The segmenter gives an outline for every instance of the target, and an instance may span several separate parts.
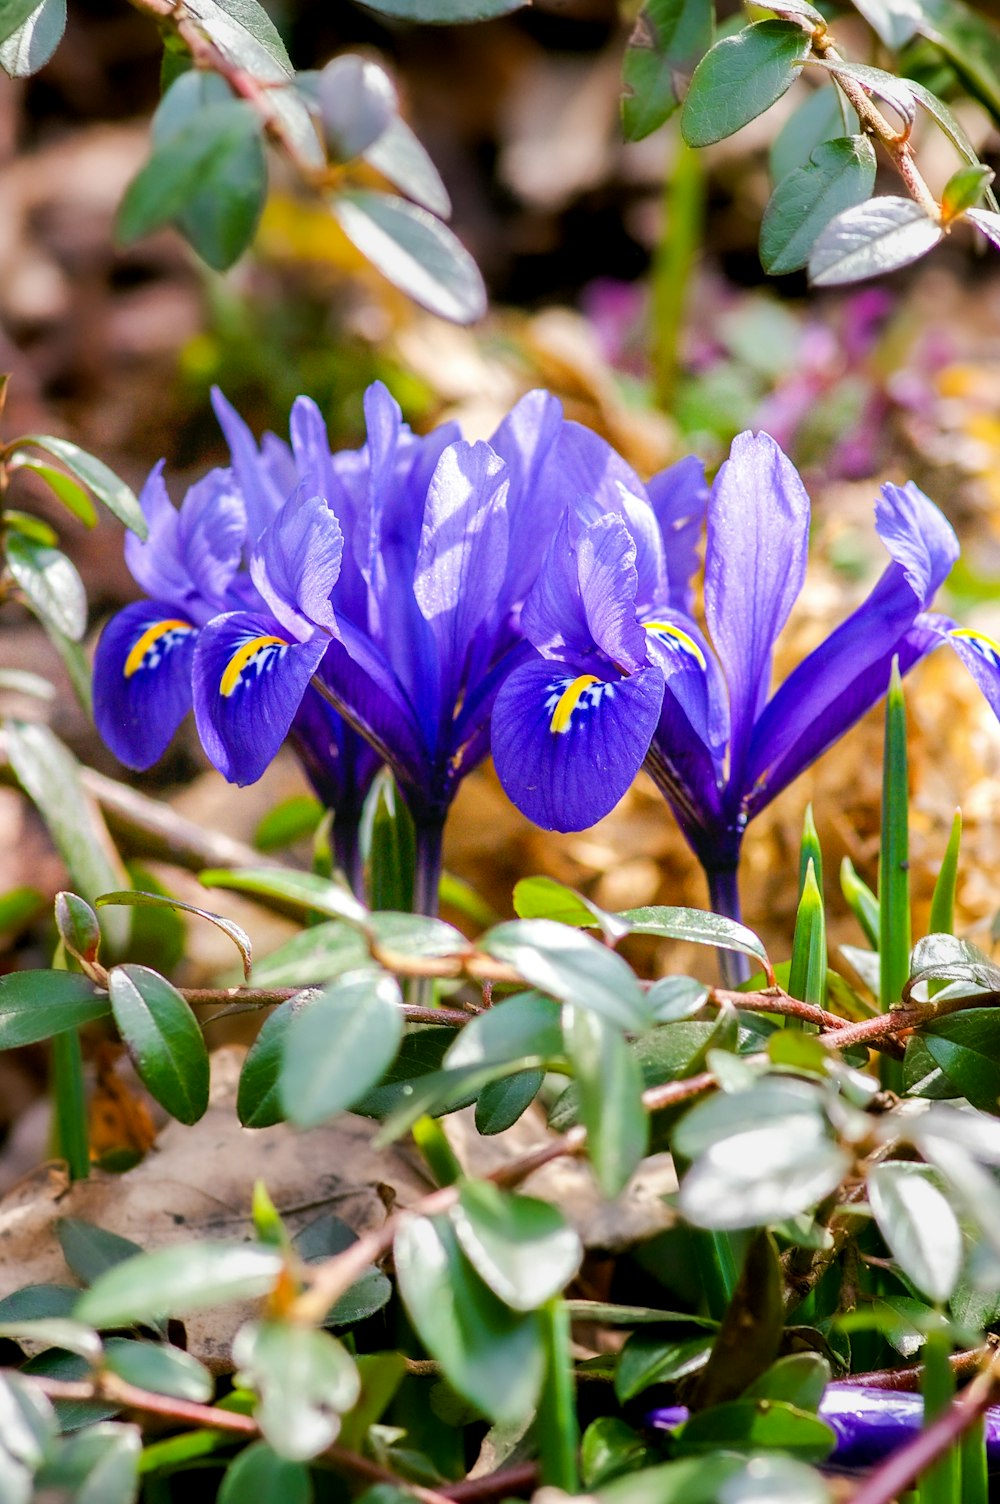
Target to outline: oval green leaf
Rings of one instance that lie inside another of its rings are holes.
[[[40,1041],[105,1016],[111,1011],[108,997],[82,975],[58,971],[32,970],[0,976],[0,1049],[9,1049]]]
[[[85,632],[87,617],[87,603],[84,585],[75,567],[61,551],[11,531],[6,537],[5,552],[8,568],[32,610],[46,626],[51,626],[74,641],[79,641]]]
[[[494,957],[510,963],[530,985],[561,1001],[592,1011],[625,1028],[641,1030],[648,1025],[648,1010],[633,971],[621,957],[589,935],[546,918],[503,923],[487,932],[480,942],[481,948]]]
[[[209,1059],[202,1032],[187,1002],[172,984],[151,969],[136,964],[113,968],[108,977],[109,996],[115,1019],[139,1077],[159,1103],[176,1119],[187,1124],[196,1122],[207,1109],[209,1093]]]
[[[387,194],[366,190],[345,191],[330,199],[331,210],[346,235],[386,278],[425,309],[463,325],[477,321],[486,312],[486,291],[476,264],[462,244],[442,222],[417,205]]]
[[[460,1189],[458,1205],[449,1213],[463,1251],[481,1278],[505,1304],[518,1311],[531,1311],[561,1292],[577,1272],[584,1254],[579,1236],[555,1207],[533,1197],[508,1194],[486,1181],[466,1181]]]
[[[785,274],[805,266],[817,237],[836,214],[869,198],[875,181],[876,163],[874,150],[867,136],[857,135],[820,144],[811,154],[808,165],[794,170],[778,184],[766,208],[760,232],[760,256],[765,270],[772,275]]]
[[[810,282],[815,286],[834,286],[859,281],[897,269],[919,259],[941,241],[944,231],[914,200],[885,195],[842,212],[829,223],[815,244],[808,263]]]
[[[183,1314],[231,1301],[256,1298],[271,1290],[283,1267],[283,1253],[274,1247],[249,1243],[197,1243],[169,1245],[130,1259],[103,1273],[80,1298],[75,1317],[100,1329],[143,1323],[167,1314]]]
[[[17,441],[17,449],[30,445],[39,448],[55,457],[105,505],[109,511],[142,539],[148,536],[147,525],[135,494],[117,475],[99,460],[68,440],[47,435],[29,435]]]
[[[812,47],[810,34],[794,22],[779,19],[757,22],[716,43],[696,67],[680,118],[683,135],[690,146],[703,147],[732,135],[772,106],[792,85]]]
[[[378,1083],[394,1059],[403,1033],[402,997],[395,979],[388,974],[368,971],[344,975],[291,1018],[284,1044],[284,1056],[278,1088],[289,1119],[302,1127],[318,1125],[353,1105]]]

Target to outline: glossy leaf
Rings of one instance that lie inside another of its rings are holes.
[[[755,933],[744,925],[723,916],[692,908],[665,906],[648,906],[624,911],[620,917],[628,922],[630,933],[658,935],[667,938],[742,952],[759,961],[764,968],[769,980],[773,982],[773,970],[763,943]]]
[[[80,1298],[75,1315],[98,1328],[125,1326],[172,1314],[183,1314],[235,1300],[251,1299],[266,1294],[273,1286],[283,1266],[282,1252],[270,1246],[229,1242],[173,1244],[132,1258],[106,1271]]]
[[[545,1072],[540,1068],[519,1071],[506,1078],[488,1083],[480,1090],[475,1107],[475,1124],[477,1132],[485,1136],[500,1133],[513,1126],[536,1098],[545,1078]]]
[[[941,197],[942,212],[947,220],[956,217],[976,204],[995,177],[993,170],[981,164],[964,166],[954,173],[944,186]]]
[[[0,975],[0,1049],[9,1049],[37,1042],[105,1016],[110,1012],[110,1003],[106,994],[98,990],[87,978],[75,973],[37,970]]]
[[[198,1403],[206,1403],[213,1397],[214,1381],[208,1369],[190,1354],[173,1345],[134,1341],[123,1338],[110,1338],[106,1344],[105,1365],[122,1380],[147,1391]]]
[[[439,218],[450,218],[452,207],[448,192],[431,158],[415,134],[402,118],[396,114],[381,134],[363,153],[363,159],[409,198]]]
[[[142,539],[147,538],[148,528],[134,492],[112,471],[102,462],[70,441],[47,435],[30,435],[17,440],[17,450],[29,445],[41,449],[57,459],[117,518]]]
[[[87,608],[86,593],[81,578],[72,563],[61,551],[35,542],[16,533],[9,533],[6,539],[5,554],[8,567],[31,609],[46,626],[53,626],[74,641],[81,640],[86,628]]]
[[[696,67],[680,118],[684,137],[690,146],[705,146],[730,136],[771,107],[790,88],[811,48],[811,36],[793,21],[769,20],[752,24],[716,43]]]
[[[641,140],[665,122],[681,102],[685,87],[699,61],[711,46],[713,35],[713,10],[710,0],[648,0],[636,21],[624,58],[622,111],[625,137],[629,142]]]
[[[913,79],[908,79],[907,84],[915,99],[934,120],[962,157],[973,166],[979,163],[979,154],[961,123],[942,100],[924,86]],[[1000,210],[1000,206],[992,188],[986,190],[986,201],[992,211]]]
[[[648,1149],[649,1119],[642,1102],[643,1079],[638,1062],[617,1028],[597,1014],[577,1006],[564,1008],[565,1045],[572,1065],[582,1121],[588,1134],[587,1152],[601,1191],[609,1198],[619,1194]]]
[[[505,1304],[517,1311],[531,1311],[562,1291],[580,1267],[583,1251],[578,1234],[566,1221],[558,1209],[536,1198],[506,1193],[488,1182],[471,1180],[462,1185],[457,1206],[449,1213],[463,1251],[481,1278]]]
[[[920,0],[853,0],[854,5],[890,51],[898,51],[910,41],[917,32],[920,18]]]
[[[287,1034],[294,1012],[308,1005],[317,994],[311,991],[299,994],[270,1011],[244,1059],[237,1090],[237,1114],[242,1125],[247,1128],[264,1128],[285,1120],[285,1113],[280,1093],[279,1084]]]
[[[87,490],[70,475],[18,450],[11,464],[11,470],[26,470],[42,479],[60,502],[89,529],[97,525],[96,509]]]
[[[919,33],[940,47],[971,91],[996,115],[1000,113],[1000,42],[994,26],[961,0],[919,0],[920,18]]]
[[[65,1260],[72,1273],[85,1284],[91,1284],[105,1272],[141,1252],[141,1247],[130,1240],[81,1219],[62,1217],[56,1221],[56,1231]]]
[[[529,0],[362,0],[367,8],[392,18],[427,24],[455,24],[486,20],[520,9]]]
[[[156,146],[150,159],[128,186],[119,211],[116,231],[126,245],[164,224],[175,221],[209,265],[224,271],[237,259],[253,238],[266,193],[266,168],[258,118],[248,103],[232,99],[206,106],[173,135]],[[183,77],[173,87],[186,83]]]
[[[720,1450],[763,1451],[778,1451],[804,1461],[822,1462],[834,1448],[836,1436],[832,1428],[816,1416],[781,1402],[737,1400],[700,1412],[687,1421],[675,1441],[675,1450],[682,1455],[706,1455]]]
[[[37,72],[48,63],[62,39],[65,31],[67,15],[66,0],[41,0],[20,27],[0,44],[0,67],[12,78],[27,77]]]
[[[421,306],[438,315],[463,325],[480,319],[486,311],[486,292],[476,264],[457,238],[443,223],[418,205],[407,202],[395,196],[368,190],[351,190],[340,193],[330,201],[331,210],[347,237],[388,279]]]
[[[940,980],[963,982],[992,991],[1000,991],[1000,966],[971,942],[948,933],[931,933],[917,942],[911,954],[909,985],[911,989],[921,981]]]
[[[954,1013],[922,1027],[920,1036],[930,1055],[971,1104],[983,1111],[995,1114],[1000,1110],[1000,1008],[978,1008],[972,1010]]]
[[[487,932],[478,943],[488,954],[510,963],[530,985],[556,998],[600,1015],[628,1029],[643,1029],[648,1021],[645,1001],[632,971],[625,961],[591,936],[544,918],[504,923]]]
[[[515,885],[513,893],[513,906],[518,918],[545,918],[579,928],[598,928],[606,941],[613,942],[628,934],[628,924],[618,916],[605,911],[581,894],[552,878],[540,876],[520,879]]]
[[[366,930],[369,922],[368,910],[344,886],[315,874],[282,868],[251,868],[239,870],[207,869],[199,873],[199,880],[207,887],[228,888],[284,900],[298,907],[344,921],[357,929]]]
[[[370,838],[367,858],[369,901],[373,910],[408,911],[412,909],[416,862],[414,825],[410,812],[392,779],[386,774],[379,777],[373,787],[368,808],[371,815]],[[464,939],[453,930],[452,934],[460,949]],[[409,916],[417,921],[422,916]]]
[[[96,914],[87,902],[68,890],[56,894],[54,909],[55,922],[62,942],[69,954],[81,962],[92,962],[97,959],[100,943],[100,929]]]
[[[67,867],[73,890],[92,904],[102,892],[127,886],[127,876],[111,843],[100,812],[82,785],[79,767],[72,755],[45,725],[10,720],[5,723],[7,750],[15,773],[22,787],[38,808]],[[109,915],[104,931],[112,952],[122,950],[130,928],[127,914]]]
[[[268,955],[255,961],[254,980],[257,987],[307,987],[328,981],[346,972],[360,969],[369,963],[374,967],[366,941],[362,934],[340,921],[321,922],[298,931],[286,942]]]
[[[558,1057],[562,1052],[562,1035],[559,1010],[552,1001],[536,992],[524,992],[498,1001],[489,1009],[473,1017],[457,1035],[447,1052],[444,1062],[449,1069],[488,1064],[501,1064],[527,1056]]]
[[[820,236],[809,259],[809,275],[813,286],[833,286],[862,280],[900,268],[918,259],[940,242],[944,231],[914,200],[890,196],[883,196],[845,211],[835,217]]]
[[[387,973],[349,973],[333,983],[290,1019],[278,1087],[288,1117],[300,1127],[314,1126],[349,1108],[378,1083],[395,1057],[403,1032],[402,998],[396,980]]]
[[[653,1385],[676,1382],[702,1370],[707,1362],[714,1340],[712,1335],[706,1334],[670,1341],[659,1335],[643,1334],[630,1336],[621,1352],[616,1366],[614,1383],[616,1396],[623,1404]]]
[[[878,902],[876,895],[857,874],[849,857],[844,856],[840,871],[841,890],[846,901],[862,929],[870,945],[877,950],[880,924]]]
[[[279,1501],[283,1504],[311,1504],[313,1495],[308,1467],[304,1463],[281,1457],[266,1441],[256,1441],[240,1452],[228,1466],[218,1494],[218,1504],[246,1504],[249,1500]]]
[[[102,1344],[96,1331],[91,1327],[75,1319],[66,1317],[44,1317],[33,1320],[0,1321],[0,1338],[50,1347],[57,1347],[80,1356],[91,1366],[99,1364],[102,1354]]]
[[[962,1236],[958,1221],[949,1203],[921,1167],[896,1160],[875,1166],[868,1178],[868,1197],[880,1230],[896,1262],[917,1288],[932,1301],[939,1304],[948,1300],[957,1283],[963,1260]]]
[[[39,1497],[68,1498],[81,1504],[133,1504],[139,1488],[138,1468],[143,1440],[138,1427],[110,1422],[97,1422],[64,1439],[60,1447],[48,1458],[37,1476],[36,1483]]]
[[[796,916],[791,964],[788,985],[790,995],[817,1006],[824,1006],[826,997],[827,959],[825,911],[823,900],[810,858]]]
[[[818,61],[836,76],[848,78],[861,85],[867,93],[874,96],[889,106],[899,117],[905,129],[911,129],[916,117],[915,97],[909,81],[883,69],[866,64],[845,61],[839,58],[825,58]]]
[[[130,890],[104,893],[97,900],[97,906],[118,905],[166,909],[193,914],[217,927],[233,942],[240,954],[243,966],[244,978],[249,981],[252,965],[252,943],[245,930],[233,920],[173,897],[172,895]]]
[[[995,248],[1000,249],[1000,214],[986,210],[973,208],[966,211],[966,218],[971,221],[990,242]]]
[[[23,25],[30,15],[35,6],[35,0],[0,0],[0,42],[4,42],[15,34]]]
[[[113,968],[108,977],[108,991],[116,1022],[138,1075],[158,1102],[174,1117],[188,1125],[197,1121],[207,1109],[209,1092],[209,1058],[201,1030],[185,998],[165,978],[146,967],[130,965]]]
[[[38,1466],[56,1438],[57,1427],[56,1418],[51,1405],[35,1386],[10,1369],[4,1369],[0,1374],[0,1447],[8,1458],[32,1470]]]
[[[533,1409],[543,1377],[545,1357],[538,1317],[533,1313],[513,1313],[483,1282],[463,1255],[454,1229],[446,1219],[405,1218],[394,1240],[394,1257],[401,1294],[410,1317],[424,1346],[440,1363],[451,1385],[494,1422],[523,1420]]]
[[[788,273],[806,265],[811,250],[821,232],[836,214],[867,199],[874,187],[876,164],[874,150],[867,136],[857,135],[823,143],[815,148],[806,166],[796,169],[779,183],[766,208],[760,232],[760,253],[763,266],[772,275]]]
[[[40,1283],[25,1286],[0,1299],[0,1322],[29,1321],[58,1317],[70,1317],[79,1295],[78,1288],[68,1285]]]
[[[233,1360],[239,1370],[236,1383],[256,1389],[260,1398],[254,1414],[266,1439],[281,1456],[300,1461],[316,1455],[334,1441],[340,1429],[340,1414],[352,1408],[360,1394],[360,1381],[356,1366],[343,1345],[329,1333],[296,1324],[268,1320],[246,1324],[233,1341]]]
[[[347,162],[361,155],[378,140],[398,111],[398,97],[390,76],[373,61],[355,54],[342,54],[328,62],[316,79],[316,91],[327,148],[333,160]]]

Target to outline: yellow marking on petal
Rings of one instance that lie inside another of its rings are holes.
[[[123,672],[125,678],[130,678],[141,667],[150,648],[164,636],[175,630],[187,632],[194,630],[190,622],[178,619],[165,619],[149,626],[135,642],[126,659]]]
[[[669,622],[653,621],[643,624],[643,629],[648,632],[660,633],[674,638],[683,649],[695,658],[702,670],[707,668],[705,657],[695,640],[680,628]]]
[[[284,639],[271,635],[263,635],[254,638],[243,644],[229,661],[220,683],[220,692],[223,697],[228,697],[234,692],[240,680],[243,671],[254,657],[267,646],[274,645],[284,647],[289,645]]]
[[[549,728],[552,733],[564,733],[569,729],[572,715],[585,691],[589,686],[601,682],[598,676],[586,674],[578,677],[568,685],[559,698],[551,718]]]
[[[970,628],[956,628],[949,630],[948,635],[954,638],[960,638],[968,640],[985,651],[994,656],[1000,665],[1000,643],[983,632]]]

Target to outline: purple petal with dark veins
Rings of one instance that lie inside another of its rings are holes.
[[[344,542],[340,525],[324,499],[318,496],[303,498],[297,491],[282,507],[271,525],[262,532],[250,560],[250,576],[272,613],[287,631],[302,641],[310,637],[317,626],[336,633],[336,620],[330,597],[340,573]]]
[[[216,386],[211,393],[213,409],[231,453],[233,471],[246,508],[248,539],[253,542],[274,517],[285,499],[285,494],[279,488],[270,464],[263,460],[249,427]]]
[[[162,601],[143,601],[129,605],[110,619],[103,631],[96,652],[93,677],[94,717],[99,734],[123,764],[134,769],[147,769],[161,757],[181,721],[192,705],[192,664],[198,631],[196,625]]]
[[[646,490],[662,536],[667,577],[667,600],[672,607],[690,614],[693,598],[692,579],[698,568],[698,546],[706,514],[709,491],[705,479],[703,462],[694,456],[687,456],[647,481]]]
[[[768,691],[773,645],[802,587],[808,544],[810,502],[795,468],[769,436],[744,433],[734,438],[729,459],[721,466],[709,500],[705,579],[705,610],[710,634],[718,654],[729,691],[731,728],[730,777],[740,783],[752,729]]]
[[[607,514],[583,530],[577,540],[577,565],[580,593],[593,643],[624,673],[634,673],[647,663],[646,635],[636,619],[636,593],[638,584],[635,544],[621,516]]]
[[[492,720],[492,752],[498,776],[512,802],[539,827],[564,831],[586,829],[613,809],[630,786],[644,758],[657,723],[663,694],[663,679],[658,668],[644,668],[630,678],[603,680],[575,666],[537,659],[515,670],[503,685],[495,701]]]
[[[242,786],[256,781],[264,772],[288,734],[309,683],[323,656],[329,639],[320,635],[307,642],[296,642],[275,619],[235,611],[216,618],[200,633],[193,668],[194,707],[199,734],[210,761],[228,780]]]

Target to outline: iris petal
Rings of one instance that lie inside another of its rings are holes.
[[[193,670],[195,716],[203,746],[214,766],[231,782],[243,785],[257,781],[284,741],[310,681],[330,640],[321,634],[306,643],[297,643],[273,619],[236,611],[216,618],[200,634]]]
[[[107,623],[98,645],[94,668],[94,717],[99,733],[121,762],[135,769],[146,769],[159,759],[192,703],[191,675],[197,627],[163,601],[144,601],[127,606]]]
[[[344,538],[336,517],[321,496],[306,498],[297,493],[284,504],[271,525],[262,534],[250,561],[251,578],[278,621],[290,634],[301,640],[311,636],[316,625],[335,632],[336,624],[330,596],[340,573]]]
[[[632,677],[605,681],[592,674],[585,663],[575,668],[538,658],[518,668],[502,686],[493,708],[492,749],[498,776],[510,798],[537,826],[565,831],[587,828],[608,813],[625,794],[643,761],[658,720],[663,696],[663,677],[658,667],[643,668]]]

